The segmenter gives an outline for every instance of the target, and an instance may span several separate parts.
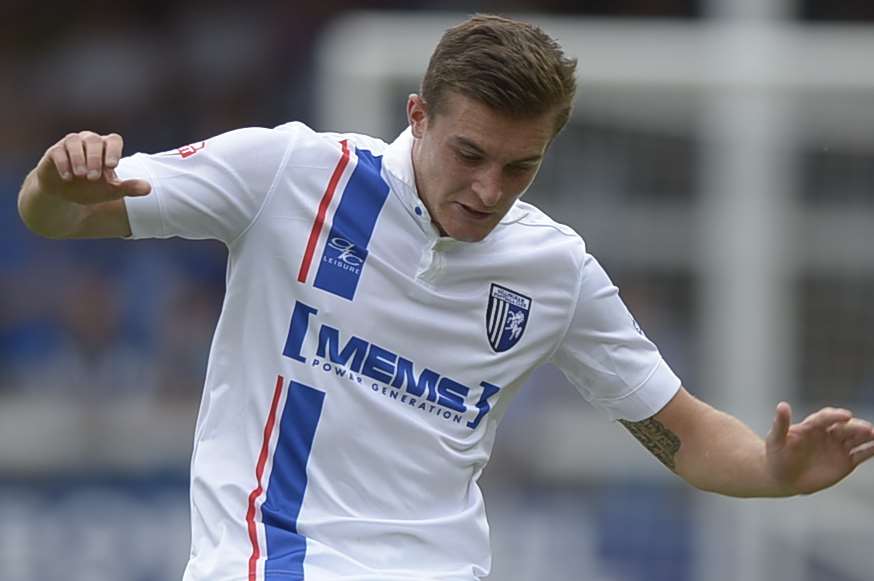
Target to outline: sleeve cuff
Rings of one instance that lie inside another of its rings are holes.
[[[596,406],[604,410],[612,420],[623,419],[634,422],[643,420],[651,417],[660,411],[677,393],[681,385],[680,380],[665,361],[661,359],[649,377],[636,389],[629,394],[621,398],[609,400],[598,400],[591,402]]]
[[[149,172],[137,155],[122,159],[116,171],[120,179],[131,179],[135,178],[144,179],[150,183],[152,190],[148,195],[123,198],[131,231],[130,239],[157,238],[165,238],[169,237],[165,232],[159,198],[160,194],[157,182],[153,175]]]

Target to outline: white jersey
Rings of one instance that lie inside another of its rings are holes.
[[[680,383],[651,342],[641,334],[600,265],[587,253],[580,236],[520,201],[482,242],[464,243],[440,236],[415,190],[409,129],[390,145],[367,136],[317,133],[297,122],[270,129],[242,129],[156,156],[138,154],[121,161],[119,175],[149,179],[154,191],[146,197],[126,199],[133,238],[215,238],[229,247],[226,297],[213,341],[196,431],[191,471],[192,550],[184,581],[403,580],[473,581],[487,574],[490,567],[488,528],[477,480],[489,458],[499,419],[532,370],[547,361],[557,364],[590,402],[614,418],[639,420],[652,416],[674,396]]]

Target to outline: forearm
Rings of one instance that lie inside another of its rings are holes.
[[[739,420],[702,403],[703,408],[698,412],[708,417],[701,417],[682,434],[680,447],[675,459],[676,473],[692,485],[700,489],[734,497],[771,497],[786,496],[790,493],[781,489],[767,470],[765,441]],[[695,433],[704,429],[708,433]]]
[[[870,422],[853,417],[852,412],[846,409],[826,407],[810,415],[797,425],[791,423],[791,408],[787,402],[780,402],[776,407],[774,421],[765,441],[736,418],[717,410],[695,398],[681,387],[674,397],[654,416],[638,422],[619,420],[638,440],[666,466],[697,488],[735,497],[777,497],[814,493],[837,483],[863,462],[874,456],[874,427]]]
[[[765,442],[743,423],[728,414],[719,411],[699,400],[682,388],[672,400],[654,417],[638,422],[620,421],[630,433],[666,466],[692,485],[700,489],[736,497],[766,497],[785,496],[789,494],[777,484],[767,467]]]
[[[42,190],[39,180],[35,170],[30,172],[24,181],[18,197],[18,209],[22,220],[27,227],[35,233],[48,238],[59,239],[72,237],[84,219],[86,212],[86,206],[67,201]]]

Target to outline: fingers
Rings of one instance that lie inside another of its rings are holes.
[[[791,422],[791,406],[786,402],[780,402],[777,407],[774,421],[768,437],[774,445],[781,446],[785,444],[789,427]]]
[[[111,133],[103,138],[104,146],[104,163],[106,168],[111,169],[116,168],[121,157],[123,148],[123,140],[121,136],[116,133]]]
[[[69,159],[72,166],[73,176],[80,178],[86,177],[87,172],[87,168],[85,160],[85,152],[82,137],[78,134],[69,134],[61,143],[64,150]]]
[[[90,131],[84,131],[77,133],[70,133],[48,150],[47,156],[55,167],[60,178],[65,181],[70,181],[76,178],[84,178],[90,181],[97,181],[104,177],[104,169],[113,169],[117,166],[122,154],[123,140],[120,135],[114,133],[102,136]]]
[[[839,408],[826,407],[810,415],[802,422],[802,426],[813,429],[824,429],[838,422],[845,422],[851,419],[853,415],[851,411],[845,409]]]
[[[82,139],[84,147],[87,173],[86,176],[89,181],[97,181],[101,176],[103,172],[104,154],[104,141],[99,135],[92,133],[88,133]]]
[[[854,466],[857,466],[873,457],[874,457],[874,442],[868,442],[867,444],[858,447],[849,454]]]
[[[70,181],[73,179],[72,166],[68,155],[65,149],[57,145],[50,149],[47,153],[51,161],[54,165],[60,178],[65,181]]]
[[[828,433],[842,443],[848,451],[861,445],[869,442],[874,441],[874,427],[870,422],[856,418],[844,422],[838,423],[831,426],[827,429]]]

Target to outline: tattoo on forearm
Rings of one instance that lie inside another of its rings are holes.
[[[681,446],[681,441],[676,435],[657,420],[652,418],[638,422],[631,422],[624,420],[618,420],[638,441],[667,467],[675,472],[675,463],[674,458]]]

